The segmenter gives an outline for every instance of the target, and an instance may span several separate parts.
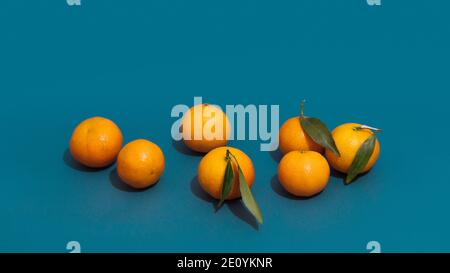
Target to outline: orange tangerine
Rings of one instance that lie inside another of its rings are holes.
[[[251,159],[243,152],[237,148],[227,147],[220,147],[214,149],[205,155],[201,160],[198,167],[198,180],[202,189],[215,199],[220,199],[220,198],[227,161],[226,160],[226,153],[227,149],[234,155],[237,160],[249,187],[253,186],[254,176],[254,168]],[[228,200],[239,198],[241,196],[239,186],[239,179],[238,168],[234,160],[231,160],[234,174],[234,179],[232,187],[227,199]]]
[[[188,110],[183,116],[181,124],[181,132],[183,140],[186,146],[195,151],[205,153],[210,151],[215,148],[226,145],[230,130],[230,123],[225,113],[219,108],[215,106],[207,104],[199,104]]]
[[[330,168],[325,158],[320,153],[313,151],[293,151],[286,154],[281,160],[278,167],[278,178],[283,187],[290,193],[296,196],[303,197],[309,197],[319,193],[324,189],[328,182],[330,174]]]
[[[111,120],[101,117],[92,117],[81,122],[73,131],[70,141],[70,151],[74,159],[84,165],[95,168],[99,168],[107,166],[111,164],[115,161],[121,147],[123,139],[122,134],[118,126]]]
[[[348,173],[350,167],[360,147],[373,133],[370,129],[358,129],[363,125],[355,123],[346,123],[335,128],[332,133],[332,136],[341,155],[340,157],[328,150],[326,151],[325,155],[332,167],[337,170],[344,173]],[[374,150],[367,164],[362,171],[362,173],[371,169],[379,157],[380,147],[378,140],[376,140]]]
[[[139,189],[146,188],[156,183],[160,178],[163,173],[165,166],[165,162],[163,153],[159,146],[145,139],[139,139],[130,142],[123,147],[119,154],[117,162],[117,171],[119,176],[125,183],[134,188]]]

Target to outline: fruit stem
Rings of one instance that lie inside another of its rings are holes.
[[[240,167],[239,163],[237,159],[232,153],[227,150],[227,153],[230,159],[232,159],[230,158],[234,159],[235,162],[237,167],[240,168]]]
[[[228,149],[227,151],[227,155],[230,159],[233,158],[237,164],[238,165],[237,159],[235,157],[231,152],[230,153]]]
[[[382,130],[378,128],[373,127],[366,125],[362,125],[354,128],[356,130],[368,129],[374,132],[381,132]]]
[[[300,114],[302,118],[304,115],[304,109],[305,99],[303,99],[300,104]]]

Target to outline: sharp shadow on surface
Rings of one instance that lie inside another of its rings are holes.
[[[227,207],[228,207],[233,214],[244,222],[251,226],[253,229],[258,230],[259,228],[258,222],[256,220],[247,209],[244,205],[240,198],[235,200],[231,200],[226,202]]]
[[[109,167],[109,166],[101,168],[91,168],[83,165],[76,161],[72,156],[68,147],[64,152],[63,156],[63,160],[66,165],[71,168],[78,171],[87,172],[95,172],[103,170]]]
[[[346,179],[347,174],[343,173],[331,168],[330,175],[331,176],[341,180],[343,184],[347,186],[348,185],[352,184],[354,181],[355,183],[358,179],[363,177],[367,175],[370,171],[370,170],[364,173],[358,175],[350,184],[346,184],[345,181],[345,177]]]
[[[252,215],[248,211],[244,206],[240,200],[232,200],[230,201],[226,201],[225,204],[234,215],[249,225],[253,228],[257,230],[259,228],[258,224]],[[205,202],[210,203],[214,211],[217,212],[217,205],[218,201],[207,194],[200,186],[196,176],[194,176],[190,183],[190,188],[192,193],[199,199]]]
[[[136,189],[131,187],[121,180],[117,172],[117,168],[113,168],[109,174],[109,179],[112,186],[117,189],[121,191],[128,192],[141,192],[153,187],[157,184],[158,184],[159,181],[152,185],[146,188],[140,189]]]
[[[174,149],[183,154],[190,156],[202,156],[205,154],[198,152],[194,151],[190,149],[184,144],[182,140],[178,141],[172,139],[172,145],[174,148]]]
[[[286,198],[293,200],[308,200],[313,198],[320,194],[321,192],[309,197],[300,197],[293,195],[286,191],[280,183],[277,175],[274,175],[272,178],[270,183],[271,185],[272,190],[280,196]]]
[[[276,162],[279,163],[281,160],[283,156],[283,155],[279,149],[272,151],[270,153],[271,158]]]
[[[215,210],[216,208],[216,203],[217,201],[206,193],[201,187],[197,179],[197,176],[195,176],[191,179],[190,186],[191,192],[199,199],[206,202],[211,203],[211,205]]]

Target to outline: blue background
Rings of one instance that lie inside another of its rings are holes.
[[[363,0],[312,0],[306,1],[220,0],[168,1],[82,0],[82,6],[72,8],[63,0],[31,1],[6,0],[0,5],[0,107],[1,127],[0,252],[66,252],[67,241],[80,241],[83,252],[217,252],[224,251],[261,252],[366,252],[366,242],[379,240],[383,252],[414,251],[450,251],[449,184],[448,108],[450,44],[450,1],[382,0],[382,6],[372,7]],[[265,222],[258,228],[239,202],[231,202],[214,214],[214,204],[199,188],[195,178],[199,157],[170,139],[171,108],[178,103],[192,105],[194,96],[203,96],[205,102],[220,104],[280,104],[280,122],[298,114],[299,100],[307,99],[306,113],[321,118],[331,128],[346,122],[359,122],[382,128],[380,158],[373,170],[348,187],[344,185],[341,177],[332,177],[324,192],[312,199],[296,200],[286,194],[275,179],[278,154],[259,151],[260,141],[236,141],[230,144],[243,150],[253,159],[257,175],[253,192],[262,209]],[[146,191],[134,192],[122,185],[114,172],[114,166],[98,171],[88,171],[75,164],[66,151],[73,128],[82,120],[93,115],[107,116],[120,126],[126,142],[138,138],[147,138],[160,145],[166,156],[166,170],[160,182]]]

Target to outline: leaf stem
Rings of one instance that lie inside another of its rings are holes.
[[[305,99],[303,99],[300,104],[300,116],[303,117],[304,115],[304,109]]]

